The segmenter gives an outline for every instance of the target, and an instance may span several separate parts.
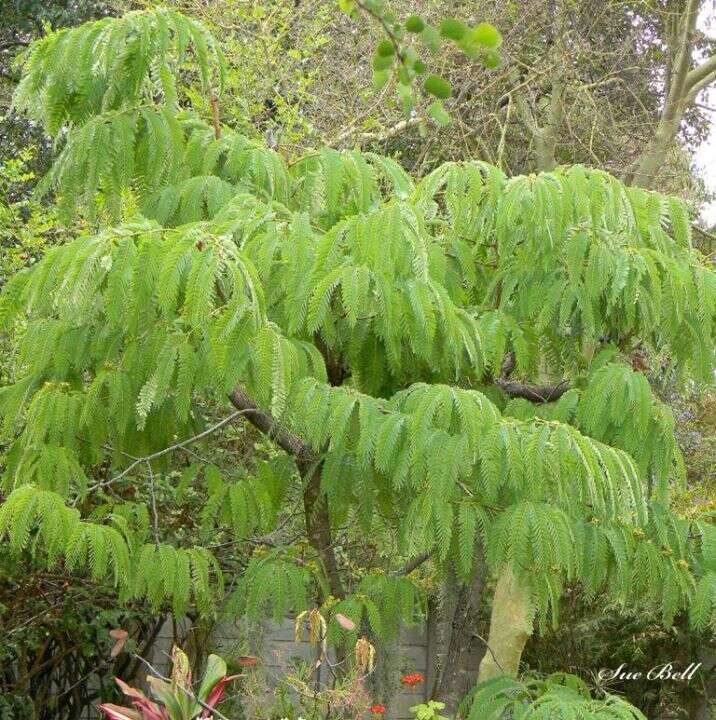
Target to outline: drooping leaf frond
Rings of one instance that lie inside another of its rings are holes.
[[[220,49],[211,35],[199,22],[167,7],[127,13],[119,18],[107,18],[51,33],[31,46],[23,60],[21,81],[15,93],[15,105],[41,122],[49,134],[55,135],[66,125],[81,126],[93,116],[137,106],[156,93],[161,93],[168,110],[177,106],[177,76],[188,61],[197,70],[202,89],[220,91],[223,84],[223,57]]]
[[[82,520],[78,511],[65,505],[61,495],[25,484],[9,494],[0,507],[0,537],[7,537],[12,551],[29,550],[50,568],[61,561],[69,572],[85,572],[94,580],[111,579],[123,598],[144,598],[157,607],[168,600],[177,615],[184,613],[191,599],[202,614],[209,615],[222,592],[222,575],[214,557],[206,549],[198,547],[187,549],[138,543],[135,537],[125,534],[128,526],[121,522],[116,525],[102,524]]]

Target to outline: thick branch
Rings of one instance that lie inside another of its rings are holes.
[[[698,67],[689,71],[693,53],[693,37],[699,5],[698,0],[688,0],[685,11],[676,19],[681,26],[673,34],[678,36],[678,46],[671,48],[673,60],[668,70],[666,99],[652,139],[633,165],[632,170],[625,175],[625,180],[635,185],[648,188],[652,186],[668,149],[675,138],[686,110],[695,98],[695,93],[704,86],[714,68],[711,65],[713,59],[708,60]]]
[[[686,89],[690,90],[705,81],[713,81],[716,70],[716,55],[714,55],[693,69],[686,75],[685,84]]]
[[[309,479],[304,489],[303,500],[306,528],[309,542],[321,559],[328,581],[331,594],[336,598],[342,598],[346,595],[338,568],[337,562],[333,546],[330,520],[326,496],[321,490],[321,481],[322,465],[314,463],[308,467],[299,464],[299,469],[303,478]]]
[[[520,383],[516,381],[502,379],[498,379],[494,382],[510,397],[520,397],[538,403],[552,402],[558,399],[571,387],[567,380],[563,380],[559,383],[554,385],[540,385]]]
[[[301,438],[284,428],[269,412],[258,409],[253,401],[239,385],[229,395],[230,401],[242,414],[245,418],[261,432],[269,437],[286,452],[296,458],[298,462],[309,464],[315,461],[315,457],[311,449]]]
[[[432,556],[432,552],[424,552],[407,561],[403,567],[391,573],[395,577],[402,577],[408,575],[428,560]]]
[[[478,633],[483,599],[483,590],[486,571],[482,541],[475,543],[474,571],[470,583],[462,584],[457,591],[457,598],[452,620],[449,640],[438,685],[435,695],[445,702],[450,713],[457,712],[460,701],[476,682],[479,665],[484,655],[487,643]]]
[[[567,379],[553,385],[540,385],[523,383],[509,379],[516,365],[516,360],[513,352],[507,352],[501,368],[501,377],[495,380],[495,384],[503,390],[509,397],[520,397],[534,402],[541,403],[557,400],[569,389],[570,385]]]
[[[669,79],[667,107],[670,99],[681,97],[688,88],[689,67],[692,59],[692,38],[698,12],[699,0],[687,0],[687,5],[679,19],[682,24],[680,30],[679,44],[676,49],[676,54],[673,65],[673,74]]]
[[[692,221],[691,227],[698,233],[711,242],[716,244],[716,235],[708,231],[701,227],[696,223]]]

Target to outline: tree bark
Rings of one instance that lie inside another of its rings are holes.
[[[495,384],[510,397],[527,399],[535,403],[546,403],[555,401],[561,397],[572,386],[567,379],[553,385],[541,385],[521,383],[516,381],[501,379],[496,379]]]
[[[716,703],[716,645],[703,645],[696,657],[696,662],[701,662],[702,666],[699,670],[697,676],[701,681],[700,691],[691,704],[689,710],[689,719],[694,720],[711,720]]]
[[[523,650],[533,630],[533,609],[530,602],[529,593],[524,583],[509,567],[505,567],[498,580],[493,600],[487,650],[480,664],[478,678],[480,683],[502,674],[517,675]]]
[[[525,88],[526,83],[521,83],[514,92],[517,111],[523,123],[532,136],[535,155],[535,169],[540,172],[553,170],[557,165],[556,153],[560,128],[564,120],[564,106],[563,101],[566,79],[566,70],[570,53],[565,49],[564,42],[568,31],[566,3],[562,0],[557,0],[553,3],[552,12],[553,21],[550,28],[551,37],[549,53],[554,62],[550,75],[552,79],[548,95],[549,101],[545,112],[541,113]]]
[[[478,669],[485,650],[485,644],[478,632],[478,627],[486,569],[481,542],[476,549],[474,573],[470,582],[459,587],[446,656],[443,663],[439,681],[434,696],[446,704],[446,710],[449,715],[455,714],[460,702],[464,696],[476,682]]]
[[[345,593],[333,547],[331,527],[326,496],[321,491],[321,477],[322,467],[314,463],[307,467],[299,465],[299,470],[305,482],[303,498],[305,522],[308,539],[311,546],[318,555],[325,571],[331,595],[336,598],[343,598]]]

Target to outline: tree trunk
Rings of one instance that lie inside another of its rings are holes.
[[[311,464],[307,466],[299,462],[299,470],[302,478],[307,479],[303,496],[304,511],[307,536],[310,544],[319,557],[326,575],[331,595],[338,599],[343,598],[345,594],[333,547],[330,521],[327,500],[325,496],[321,491],[321,465]]]
[[[505,567],[498,580],[493,600],[487,650],[480,664],[478,679],[481,683],[503,673],[517,676],[520,662],[525,645],[533,630],[532,626],[534,613],[530,602],[529,593],[523,582],[509,567]]]
[[[434,696],[446,704],[446,710],[449,715],[455,714],[461,700],[468,691],[476,682],[481,659],[485,651],[485,644],[478,632],[478,628],[485,574],[485,566],[481,542],[476,549],[474,570],[472,580],[468,583],[460,586],[457,595],[457,602],[454,610],[449,641],[446,656],[443,663],[439,681]]]
[[[687,0],[681,13],[672,15],[670,29],[667,40],[671,56],[667,59],[666,96],[653,138],[633,165],[633,169],[625,175],[625,181],[644,188],[651,188],[655,183],[659,169],[664,163],[667,151],[675,140],[682,120],[686,111],[693,103],[700,91],[711,84],[716,77],[716,59],[712,57],[690,70],[693,61],[694,37],[699,10],[701,5],[700,0]]]
[[[331,538],[331,528],[327,500],[321,489],[322,463],[303,440],[284,427],[267,411],[259,409],[241,386],[236,386],[228,396],[234,406],[243,413],[243,417],[285,451],[294,457],[300,474],[305,484],[303,498],[306,529],[309,542],[321,561],[325,570],[331,594],[335,597],[342,598],[344,593]]]
[[[431,595],[428,604],[427,631],[427,676],[426,699],[439,699],[438,694],[442,670],[446,658],[452,629],[452,623],[457,603],[458,589],[452,573],[441,586],[439,595]]]
[[[666,154],[676,137],[684,113],[683,104],[684,100],[680,98],[674,102],[675,107],[671,108],[667,105],[664,114],[660,120],[653,138],[638,160],[636,167],[631,177],[627,176],[633,185],[649,189],[653,186],[659,169],[665,162]]]
[[[689,709],[689,719],[694,720],[711,720],[716,704],[716,647],[704,645],[697,654],[695,662],[701,662],[702,666],[695,676],[695,680],[700,680],[699,694],[694,697]]]

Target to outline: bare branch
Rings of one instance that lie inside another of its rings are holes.
[[[109,479],[100,482],[88,488],[89,491],[110,486],[129,474],[136,467],[144,463],[148,463],[165,455],[192,444],[210,435],[231,422],[244,413],[242,410],[238,410],[225,418],[198,434],[178,443],[146,456],[135,459],[127,468],[117,475]]]
[[[300,474],[305,483],[303,497],[304,511],[307,535],[310,543],[322,561],[332,593],[337,598],[345,595],[331,538],[331,526],[326,497],[321,488],[322,461],[305,441],[280,424],[270,412],[259,409],[242,387],[238,386],[229,394],[229,399],[245,418],[286,452],[294,457]]]
[[[686,89],[690,90],[705,80],[712,82],[716,73],[716,55],[713,55],[702,63],[693,69],[686,75],[685,84]]]
[[[558,383],[553,385],[543,385],[523,383],[509,379],[515,367],[516,361],[514,352],[507,352],[501,368],[501,377],[495,380],[495,384],[503,390],[509,397],[520,397],[538,403],[544,403],[556,400],[568,390],[571,384],[566,380],[562,380]]]
[[[403,567],[391,573],[395,577],[402,577],[408,575],[423,564],[425,562],[432,556],[432,552],[424,552],[405,563]]]
[[[371,140],[381,142],[391,138],[408,128],[424,122],[424,118],[417,116],[402,120],[380,132],[364,132],[358,133],[358,128],[354,126],[349,128],[338,135],[334,139],[327,143],[328,146],[332,147],[340,144],[347,139],[356,134],[360,140]]]
[[[716,235],[708,231],[701,227],[696,223],[692,221],[691,226],[694,230],[705,238],[712,242],[716,243]]]

